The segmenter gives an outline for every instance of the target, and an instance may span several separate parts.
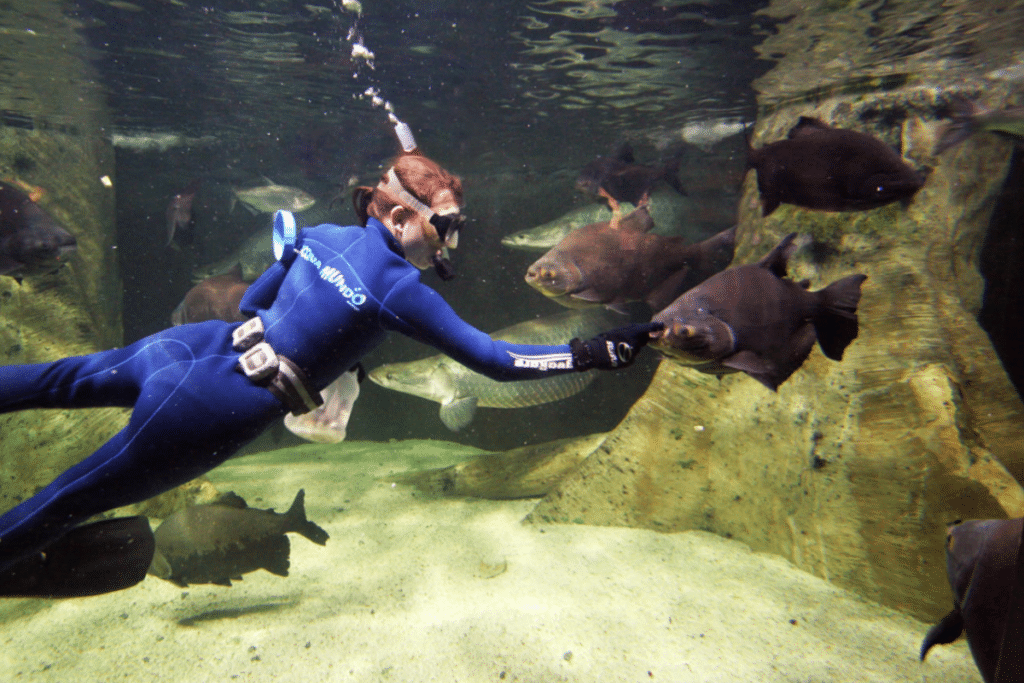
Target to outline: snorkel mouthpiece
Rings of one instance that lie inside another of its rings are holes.
[[[438,276],[445,282],[452,280],[455,276],[455,271],[453,266],[449,260],[443,255],[443,251],[439,251],[434,254],[431,261]]]

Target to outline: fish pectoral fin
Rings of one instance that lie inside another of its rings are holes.
[[[721,359],[720,363],[725,366],[736,370],[748,373],[757,373],[761,374],[769,372],[772,368],[770,364],[751,351],[747,350],[741,350],[736,353]]]
[[[750,350],[742,350],[719,361],[723,366],[746,373],[773,391],[776,391],[780,380],[774,378],[778,371],[772,364],[766,361]]]
[[[459,398],[446,403],[442,404],[439,411],[440,419],[449,430],[454,431],[458,431],[471,423],[474,417],[478,403],[478,398],[474,396]]]
[[[231,579],[227,577],[210,580],[210,584],[228,587],[232,587]],[[236,577],[235,576],[236,580],[242,577]]]
[[[173,571],[171,565],[161,552],[157,549],[154,554],[152,561],[147,571],[147,574],[167,580],[172,580],[171,578]]]
[[[614,303],[606,305],[606,308],[616,313],[623,315],[629,315],[630,312],[627,306],[623,303]]]
[[[596,290],[588,288],[574,293],[570,295],[573,298],[592,303],[601,303],[601,295]]]
[[[789,233],[767,254],[757,262],[757,266],[767,269],[780,278],[785,278],[787,274],[787,268],[788,260],[796,250],[797,246],[793,244],[798,233]]]

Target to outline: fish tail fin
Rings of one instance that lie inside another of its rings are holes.
[[[142,516],[110,519],[76,527],[53,543],[17,561],[0,573],[0,596],[58,598],[82,597],[112,592],[134,586],[145,578],[155,555],[155,539],[147,519]]]
[[[290,508],[285,514],[288,520],[285,531],[293,531],[320,545],[324,545],[329,538],[328,532],[307,519],[304,504],[304,489],[300,489],[297,494]]]
[[[667,162],[664,167],[662,176],[666,183],[682,196],[689,196],[678,177],[683,156],[685,152],[685,147],[681,146]]]
[[[844,350],[858,336],[858,320],[856,312],[861,295],[860,285],[866,280],[866,275],[859,274],[846,277],[829,285],[817,293],[821,298],[822,310],[813,322],[819,344],[826,356],[834,360],[841,360]]]
[[[954,94],[950,103],[951,111],[951,121],[941,133],[935,145],[934,154],[937,155],[950,148],[962,142],[973,134],[977,129],[976,116],[986,113],[986,109],[963,95]]]

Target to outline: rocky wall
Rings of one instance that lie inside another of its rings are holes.
[[[104,133],[108,122],[104,100],[87,61],[75,25],[62,14],[62,3],[36,3],[29,14],[15,4],[0,9],[4,25],[16,25],[25,30],[4,36],[10,42],[0,98],[0,178],[10,182],[19,181],[42,192],[38,204],[76,237],[79,248],[70,263],[54,273],[21,278],[0,276],[0,364],[37,363],[121,344],[121,298],[114,239],[114,152]],[[128,411],[117,409],[27,411],[0,416],[0,512],[34,493],[66,468],[92,452],[126,423]]]
[[[809,236],[812,245],[800,251],[789,266],[793,279],[810,278],[814,290],[851,273],[867,274],[860,306],[860,334],[838,364],[815,349],[805,365],[774,393],[744,374],[713,378],[665,359],[646,394],[580,469],[539,503],[528,521],[637,526],[668,531],[703,529],[744,541],[754,549],[781,554],[805,570],[928,620],[942,615],[951,607],[944,558],[945,525],[956,519],[1024,515],[1024,494],[1014,478],[1024,475],[1024,408],[977,319],[984,283],[978,271],[978,258],[992,208],[1009,164],[1011,143],[981,134],[936,158],[930,153],[943,122],[930,115],[940,107],[934,91],[914,90],[871,96],[839,96],[817,104],[782,109],[759,120],[754,145],[782,138],[800,115],[817,116],[833,124],[871,132],[904,149],[904,155],[929,172],[927,183],[907,209],[899,204],[859,213],[822,213],[785,205],[763,219],[754,174],[748,174],[740,210],[736,264],[755,262],[789,231]],[[877,110],[894,113],[867,125]]]

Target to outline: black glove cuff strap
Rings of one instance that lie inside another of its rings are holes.
[[[594,365],[590,352],[589,344],[584,343],[580,338],[572,338],[569,343],[574,369],[578,371],[585,371],[591,369]]]

